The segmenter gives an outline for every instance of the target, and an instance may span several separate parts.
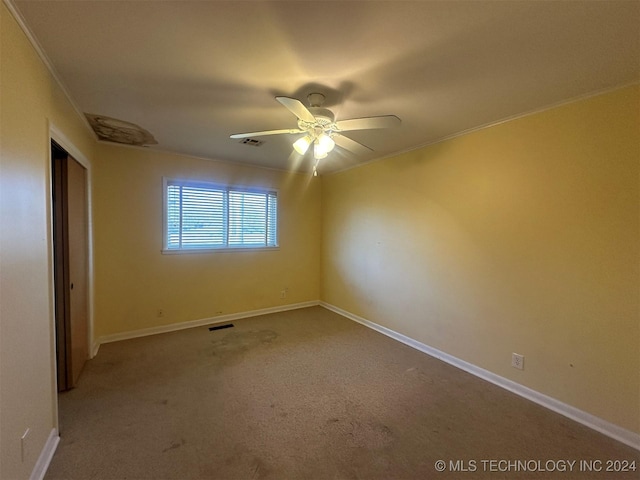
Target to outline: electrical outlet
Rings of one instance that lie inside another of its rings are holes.
[[[287,290],[285,289],[283,290],[281,290],[280,294],[280,298],[282,299],[286,298],[286,296]]]
[[[524,369],[524,356],[516,353],[512,353],[512,357],[511,366],[517,369],[522,370]]]

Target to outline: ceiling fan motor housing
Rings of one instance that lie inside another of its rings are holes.
[[[310,107],[309,110],[312,113],[316,120],[316,123],[322,126],[325,126],[334,123],[335,117],[333,113],[329,110],[325,108],[317,107]]]

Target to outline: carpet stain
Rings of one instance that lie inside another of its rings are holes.
[[[226,368],[245,361],[254,353],[261,352],[276,340],[279,335],[275,331],[269,330],[263,330],[255,331],[238,331],[230,332],[220,338],[212,340],[202,353],[211,360],[207,367],[215,369]],[[224,329],[223,331],[214,333],[227,332]]]
[[[170,447],[163,449],[162,453],[166,453],[168,451],[172,450],[177,449],[186,444],[186,441],[183,439],[185,438],[181,438],[180,442],[176,442],[172,443]]]
[[[404,374],[411,380],[416,379],[423,383],[426,383],[430,385],[434,385],[433,373],[425,371],[419,367],[412,367],[405,370]]]
[[[259,346],[272,343],[278,337],[277,333],[271,330],[262,330],[258,331],[238,332],[233,332],[226,334],[222,339],[212,341],[213,350],[212,353],[214,356],[232,353],[240,353]]]
[[[363,448],[373,450],[378,450],[386,448],[394,442],[395,438],[391,429],[386,425],[375,420],[363,420],[352,418],[341,419],[333,417],[326,420],[326,425],[333,429],[332,436],[339,436],[345,444],[351,447]]]
[[[269,475],[270,470],[267,466],[264,461],[257,457],[253,457],[255,458],[251,461],[252,474],[251,478],[256,479],[260,479],[264,478]]]

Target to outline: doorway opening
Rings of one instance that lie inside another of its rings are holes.
[[[52,140],[51,145],[52,177],[53,237],[56,358],[57,383],[59,392],[73,388],[77,383],[85,363],[89,357],[88,326],[88,219],[87,170],[78,162],[59,144]]]

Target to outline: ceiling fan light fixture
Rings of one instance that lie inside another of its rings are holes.
[[[293,147],[298,154],[303,155],[306,153],[313,139],[310,135],[306,135],[296,140],[298,141],[294,142]]]
[[[327,157],[328,153],[322,149],[317,141],[314,144],[314,158],[317,160],[323,159],[323,158]]]
[[[337,142],[340,147],[356,154],[369,154],[372,149],[344,135],[343,132],[354,130],[361,130],[387,128],[397,126],[401,123],[400,119],[393,115],[388,115],[373,117],[364,117],[341,120],[336,122],[334,113],[330,110],[322,107],[326,96],[319,93],[312,93],[307,96],[310,107],[306,107],[299,99],[277,95],[276,100],[297,117],[298,128],[281,129],[233,134],[229,137],[243,139],[259,136],[287,134],[303,134],[293,144],[293,149],[298,155],[303,156],[307,153],[312,143],[314,147],[313,156],[316,162],[313,171],[314,176],[317,176],[318,161],[325,158],[334,148]]]
[[[322,148],[322,149],[328,153],[333,150],[335,146],[335,142],[328,134],[324,133],[322,133],[318,138],[318,142]]]
[[[321,159],[326,157],[330,151],[332,151],[335,146],[335,142],[330,136],[325,133],[321,133],[315,140],[314,145],[314,159]]]

